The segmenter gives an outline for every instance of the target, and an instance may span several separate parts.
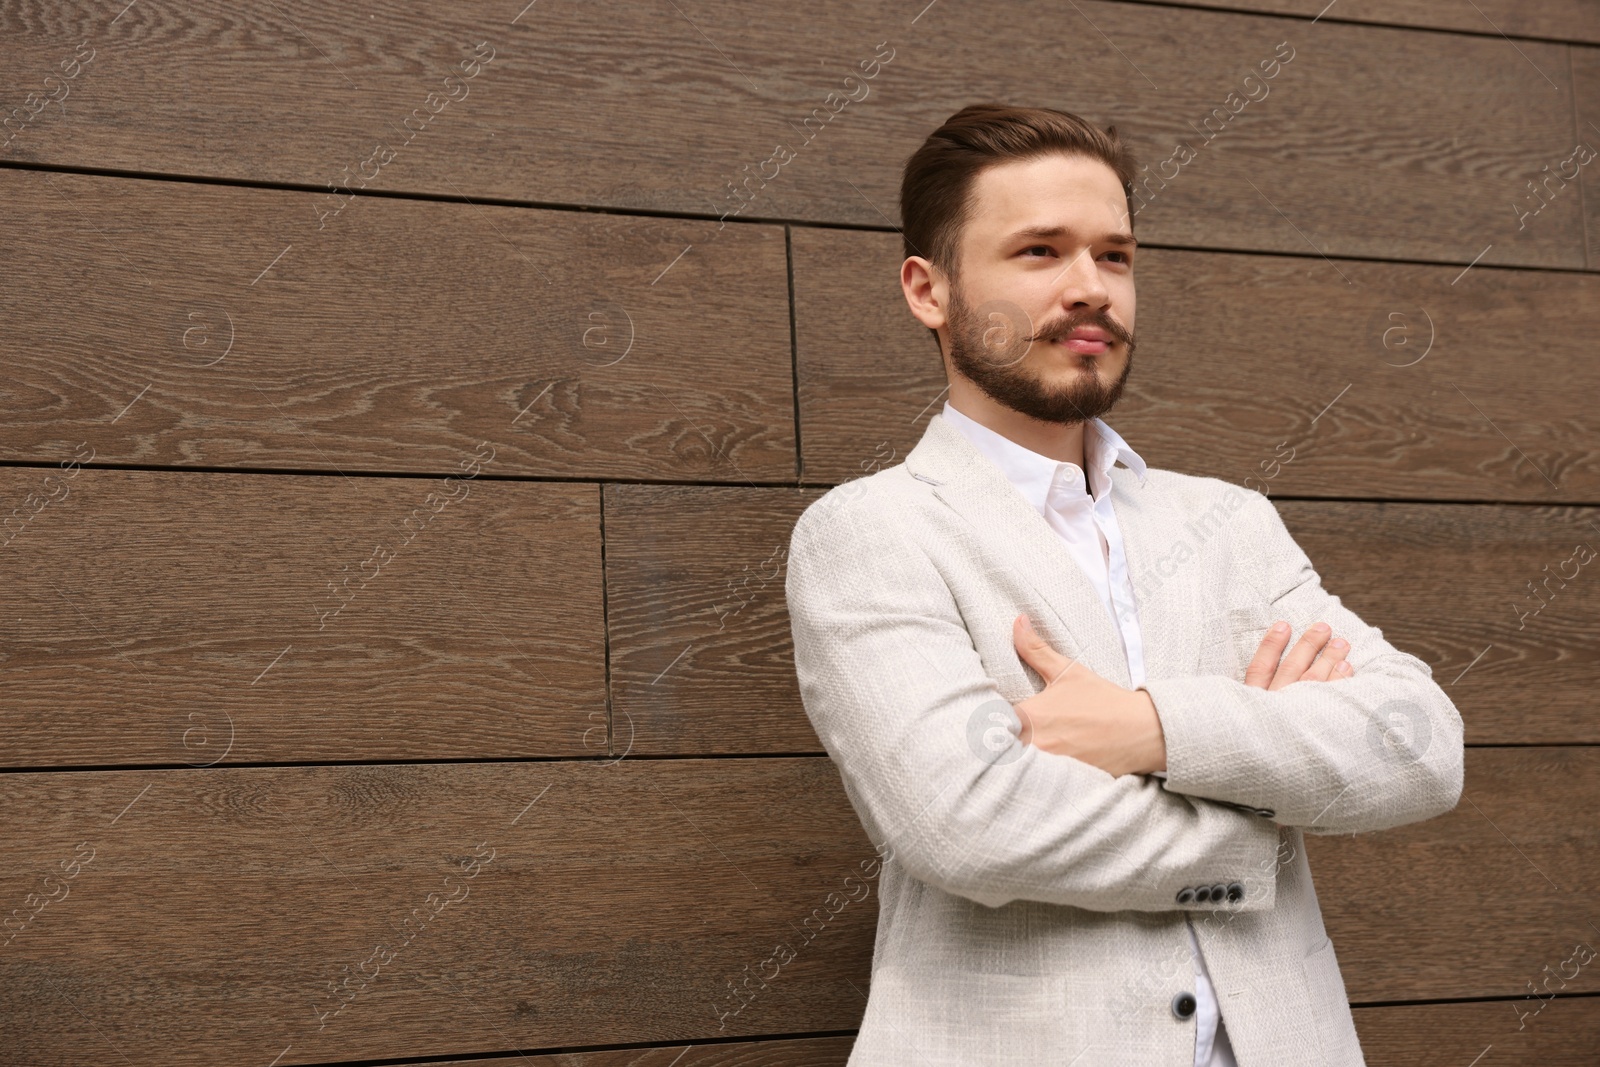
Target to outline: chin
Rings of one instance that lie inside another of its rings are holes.
[[[1084,356],[1074,353],[1067,352],[1066,369],[1052,369],[1046,377],[1058,377],[1064,380],[1072,380],[1083,374],[1087,374],[1104,377],[1104,366],[1102,362],[1107,356],[1101,355]]]

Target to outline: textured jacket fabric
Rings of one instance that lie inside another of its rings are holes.
[[[964,436],[937,414],[903,463],[834,488],[805,510],[792,534],[786,583],[797,674],[804,706],[868,835],[884,856],[871,988],[849,1067],[1016,1065],[1192,1065],[1195,1021],[1173,1009],[1174,998],[1194,990],[1185,914],[1193,918],[1240,1067],[1361,1067],[1364,1063],[1333,946],[1324,931],[1302,835],[1383,830],[1453,809],[1462,788],[1462,720],[1423,662],[1395,648],[1329,593],[1265,496],[1217,479],[1113,467],[1113,502],[1138,600],[1149,692],[1166,733],[1168,776],[1111,775],[1089,764],[1020,744],[1014,705],[1045,686],[1014,650],[1011,620],[1025,611],[1051,646],[1124,687],[1130,680],[1115,624],[1054,530]],[[1349,641],[1353,677],[1268,691],[1242,684],[1244,668],[1273,618],[1289,619],[1296,634],[1320,620]]]

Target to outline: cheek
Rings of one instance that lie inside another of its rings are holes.
[[[1127,277],[1118,278],[1119,284],[1111,290],[1112,312],[1131,334],[1135,329],[1136,295],[1132,279]]]

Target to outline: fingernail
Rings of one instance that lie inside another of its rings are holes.
[[[1324,633],[1328,632],[1332,629],[1327,623],[1319,622],[1313,626],[1313,630],[1319,633]]]
[[[1287,632],[1289,629],[1289,625],[1287,622],[1279,621],[1273,625],[1272,630],[1275,633],[1281,634]]]

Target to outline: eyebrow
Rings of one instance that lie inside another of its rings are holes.
[[[1070,234],[1072,232],[1068,227],[1056,225],[1054,226],[1032,226],[1014,232],[1007,237],[1005,244],[1024,238],[1047,239]],[[1101,237],[1099,242],[1123,246],[1135,246],[1139,243],[1130,233],[1114,232]]]

